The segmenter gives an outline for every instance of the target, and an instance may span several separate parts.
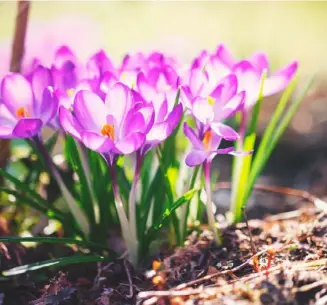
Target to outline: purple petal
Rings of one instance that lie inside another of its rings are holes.
[[[152,105],[147,106],[143,107],[137,111],[142,114],[145,124],[145,128],[144,133],[147,134],[150,130],[152,127],[154,123],[154,110]]]
[[[171,126],[167,122],[163,122],[161,123],[155,124],[148,133],[147,132],[146,139],[147,143],[151,143],[153,142],[157,143],[162,141],[164,140],[171,134],[172,130]]]
[[[263,90],[264,96],[268,96],[274,94],[283,90],[286,88],[296,73],[298,67],[298,63],[296,62],[291,63],[291,64],[275,73],[264,82],[264,86]]]
[[[165,118],[167,114],[168,108],[168,102],[166,98],[161,105],[157,114],[156,115],[155,119],[157,123],[164,121]]]
[[[67,61],[75,62],[76,61],[76,57],[69,47],[67,46],[61,46],[56,52],[55,56],[54,65],[55,67],[60,69]]]
[[[49,69],[45,68],[42,66],[38,66],[34,72],[32,78],[32,86],[34,94],[35,99],[34,106],[35,114],[40,114],[40,105],[42,102],[43,95],[44,89],[48,87],[49,86],[53,86],[53,83],[51,74]]]
[[[66,132],[70,134],[77,139],[81,140],[81,136],[82,128],[78,121],[76,119],[71,112],[62,106],[61,106],[59,110],[59,115],[60,123],[62,127]]]
[[[227,147],[229,148],[219,149],[213,152],[216,154],[232,154],[234,150],[234,147]]]
[[[194,100],[192,112],[195,117],[201,122],[204,124],[206,124],[214,119],[214,114],[213,107],[206,99],[202,98],[198,98]]]
[[[235,64],[236,62],[230,51],[228,50],[224,44],[220,44],[222,45],[219,45],[216,52],[216,56],[225,64],[230,68],[232,68]]]
[[[237,140],[239,137],[238,133],[235,130],[228,126],[222,123],[215,123],[217,122],[213,123],[210,126],[215,133],[220,136],[226,140],[231,141]]]
[[[217,122],[222,121],[231,117],[237,112],[243,108],[245,100],[245,95],[246,97],[245,91],[242,91],[236,95],[231,99],[224,105],[219,105],[217,102],[214,106],[214,121]]]
[[[29,138],[34,136],[39,133],[41,129],[43,124],[41,120],[39,119],[32,119],[26,118],[28,119],[20,119],[16,125],[13,131],[13,136],[19,138]]]
[[[145,138],[144,134],[137,132],[138,133],[131,134],[124,139],[116,143],[115,147],[118,152],[119,153],[126,154],[130,154],[134,152],[140,148],[143,144],[145,140]]]
[[[241,61],[234,67],[234,71],[238,78],[238,84],[239,82],[238,90],[246,90],[246,108],[251,108],[256,102],[258,98],[260,89],[261,77],[262,73],[256,70],[252,64],[248,61]]]
[[[201,164],[209,157],[210,153],[206,151],[200,150],[192,150],[187,156],[185,160],[185,162],[188,166],[193,167]]]
[[[51,87],[47,88],[43,91],[42,102],[40,106],[40,117],[42,120],[44,124],[46,124],[52,120],[56,115],[58,111],[59,103],[59,101],[56,95]]]
[[[87,147],[92,150],[102,153],[107,153],[112,149],[114,145],[111,139],[107,137],[99,135],[99,134],[87,131],[82,131],[81,134],[81,140],[84,144]]]
[[[29,112],[33,112],[33,95],[31,86],[25,78],[19,74],[15,73],[11,73],[4,77],[1,84],[1,94],[3,102],[7,107],[10,112],[16,117],[16,111],[20,108],[25,108]],[[29,117],[33,115],[33,113],[29,113]]]
[[[155,89],[150,85],[145,77],[145,76],[142,72],[137,75],[137,86],[140,93],[143,97],[145,99],[148,101],[152,101],[156,100],[157,96],[157,93]]]
[[[267,74],[269,71],[269,64],[267,56],[265,53],[260,53],[258,52],[249,57],[248,59],[255,68],[255,69],[261,73],[265,70],[267,70]]]
[[[180,121],[183,114],[183,109],[182,104],[179,104],[174,107],[174,108],[169,114],[166,120],[167,123],[171,126],[172,130],[175,129]]]
[[[76,94],[74,103],[73,107],[75,116],[79,122],[86,130],[91,131],[98,133],[100,132],[104,124],[106,124],[107,110],[105,105],[101,99],[95,94],[89,91],[81,90]],[[119,103],[117,100],[117,104]]]
[[[107,94],[109,91],[117,82],[118,81],[116,77],[113,73],[106,71],[108,72],[105,72],[102,78],[102,80],[100,84],[100,90],[105,93]]]
[[[13,127],[10,127],[0,126],[0,140],[1,138],[4,139],[9,139],[14,137],[12,133],[13,133]]]
[[[144,132],[146,127],[144,118],[142,114],[142,113],[131,110],[127,115],[125,120],[124,121],[124,125],[122,131],[121,130],[122,137],[124,137],[132,133],[139,132],[145,133]]]
[[[194,98],[189,86],[182,86],[181,88],[180,95],[180,99],[183,104],[185,108],[189,109],[193,108],[192,107],[193,98]]]
[[[114,116],[118,124],[121,124],[132,106],[132,96],[130,91],[126,86],[121,83],[118,83],[113,87],[110,89],[106,97],[105,103],[108,113]]]
[[[13,115],[4,104],[0,104],[0,126],[4,126],[8,127],[10,126],[14,127],[15,126],[17,122],[17,118],[14,116]]]
[[[186,123],[183,124],[183,129],[184,133],[188,138],[191,142],[193,146],[196,150],[204,150],[204,146],[203,143],[195,133],[193,129]]]
[[[224,87],[223,88],[222,93],[220,97],[221,100],[224,104],[232,98],[237,93],[238,87],[238,82],[237,78],[235,74],[230,74],[221,80],[221,84],[222,83]]]

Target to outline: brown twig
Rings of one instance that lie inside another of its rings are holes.
[[[125,296],[129,299],[131,299],[133,297],[134,293],[133,288],[133,284],[130,272],[125,259],[124,258],[123,262],[126,273],[128,279],[129,289],[129,294]]]
[[[236,272],[242,269],[251,263],[254,259],[255,258],[260,256],[268,251],[272,248],[274,248],[277,252],[276,248],[276,246],[279,252],[280,250],[290,247],[293,245],[294,247],[294,244],[290,244],[285,246],[281,247],[278,245],[273,245],[266,249],[264,249],[258,252],[254,255],[252,256],[246,261],[240,265],[234,268],[227,270],[217,272],[189,282],[188,283],[184,283],[174,288],[173,290],[181,290],[187,287],[200,284],[204,282],[220,276],[223,275],[228,274],[231,272],[235,273]]]
[[[327,211],[327,202],[324,201],[312,194],[307,191],[285,187],[275,186],[265,185],[261,185],[257,184],[253,187],[255,190],[269,192],[291,196],[300,198],[312,203],[318,208],[322,210]],[[216,190],[223,189],[230,189],[231,187],[231,183],[229,182],[221,182],[217,184],[216,185]]]
[[[12,46],[12,50],[10,66],[10,72],[20,72],[25,49],[25,39],[27,27],[29,13],[30,3],[29,1],[18,1],[18,8],[16,17],[16,21],[14,37]]]

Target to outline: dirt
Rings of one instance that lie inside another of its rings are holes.
[[[166,250],[149,262],[148,266],[136,270],[124,259],[119,259],[107,264],[83,264],[66,267],[60,271],[49,270],[27,274],[0,281],[0,304],[11,305],[77,305],[142,304],[146,305],[157,304],[185,305],[208,304],[261,304],[265,305],[276,304],[310,304],[323,305],[327,303],[327,213],[319,211],[312,205],[300,209],[267,217],[263,220],[253,220],[230,227],[221,222],[223,241],[222,245],[217,246],[213,241],[211,232],[204,227],[190,229],[190,234],[183,248],[177,248],[168,255]],[[48,259],[55,250],[58,254],[58,246],[41,245],[30,250],[18,245],[2,245],[2,258],[1,269],[5,270],[12,266],[41,259]],[[68,255],[74,253],[73,249],[62,246],[61,250]]]

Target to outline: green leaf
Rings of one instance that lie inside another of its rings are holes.
[[[91,230],[94,230],[95,222],[95,208],[91,193],[90,187],[88,183],[85,171],[83,167],[81,159],[80,152],[75,141],[71,136],[66,136],[65,148],[68,162],[69,162],[79,178],[78,188],[79,192],[79,198],[82,208],[87,216],[91,226]]]
[[[111,253],[113,253],[113,251],[106,247],[102,245],[100,245],[96,243],[83,241],[84,240],[79,240],[74,238],[54,237],[22,237],[12,236],[9,236],[5,237],[0,237],[0,242],[13,243],[24,243],[28,242],[39,243],[63,244],[65,244],[76,245],[84,248],[102,250],[107,251]]]
[[[168,218],[174,214],[172,213],[182,205],[187,202],[191,200],[195,194],[199,191],[199,189],[193,188],[187,192],[177,200],[175,201],[171,207],[170,209],[166,208],[160,220],[159,220],[150,227],[149,232],[150,234],[151,232],[151,231],[160,229],[163,225],[168,219]]]
[[[282,96],[273,116],[267,127],[254,159],[249,177],[247,184],[247,188],[245,192],[244,199],[244,205],[246,204],[251,194],[254,185],[257,179],[262,171],[268,160],[271,154],[277,143],[289,124],[295,113],[298,108],[303,100],[313,81],[313,76],[304,88],[300,95],[290,106],[283,118],[281,119],[283,111],[286,107],[288,101],[295,88],[295,80],[293,80]]]
[[[68,265],[86,263],[103,262],[110,261],[110,258],[101,256],[87,255],[77,255],[70,257],[66,257],[34,263],[21,266],[10,269],[2,272],[3,276],[14,276],[25,273],[31,271],[35,271],[46,268],[59,268]]]
[[[239,221],[242,217],[242,207],[244,203],[244,195],[246,188],[252,162],[252,153],[251,155],[242,157],[243,156],[235,156],[233,160],[232,179],[232,207],[234,215],[235,221]],[[253,151],[256,139],[257,125],[259,118],[263,97],[264,82],[267,76],[266,72],[262,74],[259,93],[258,100],[253,109],[250,122],[249,127],[247,131],[247,136],[236,143],[236,149],[239,150],[240,149],[246,152]],[[242,113],[242,120],[246,120],[244,121],[247,122],[247,115],[246,111]],[[239,147],[243,145],[242,144],[241,140],[244,140],[243,147]]]
[[[38,193],[33,190],[27,185],[24,183],[23,183],[15,177],[2,169],[0,169],[0,175],[1,175],[7,179],[12,183],[13,183],[16,189],[20,191],[18,192],[24,192],[28,194],[34,201],[39,203],[44,206],[46,206],[48,205],[46,200],[43,199]]]

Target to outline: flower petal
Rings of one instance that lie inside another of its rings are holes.
[[[298,67],[298,63],[296,62],[291,63],[291,64],[275,73],[264,82],[264,86],[263,90],[264,96],[268,96],[274,94],[283,90],[286,88],[294,76],[296,72]]]
[[[33,106],[33,96],[32,89],[30,84],[22,75],[15,73],[10,73],[2,79],[1,88],[1,94],[3,102],[7,107],[10,112],[16,117],[16,111],[20,108],[25,108],[27,112],[32,112],[34,107]],[[33,115],[33,113],[29,113],[29,117]]]
[[[193,146],[196,150],[204,150],[204,146],[203,143],[195,133],[193,129],[186,123],[183,124],[183,129],[184,133],[188,138],[191,142]]]
[[[238,133],[235,130],[228,126],[222,123],[217,123],[215,122],[210,125],[212,129],[216,134],[220,136],[226,140],[231,141],[237,140],[239,137]]]
[[[157,97],[157,93],[155,89],[151,86],[143,73],[142,72],[137,75],[137,86],[140,93],[145,100],[150,101],[155,101]]]
[[[55,55],[54,64],[55,67],[60,69],[67,61],[75,62],[76,61],[76,57],[72,51],[68,46],[62,46],[56,51]]]
[[[196,98],[193,104],[192,114],[201,122],[204,124],[206,124],[214,119],[214,115],[213,106],[210,104],[209,104],[207,100],[203,98]]]
[[[59,103],[59,101],[56,95],[51,87],[47,88],[43,91],[42,101],[42,103],[40,106],[40,117],[42,120],[44,124],[46,124],[52,120],[56,115],[58,111]]]
[[[144,134],[137,132],[132,134],[131,134],[124,139],[116,143],[115,147],[118,152],[119,153],[126,154],[130,154],[139,149],[143,144],[145,140],[145,138]]]
[[[59,110],[59,115],[60,123],[63,129],[74,137],[80,140],[81,140],[81,136],[82,128],[78,121],[77,120],[69,110],[62,106],[61,106]]]
[[[107,153],[113,148],[114,144],[110,138],[103,136],[100,135],[96,133],[87,131],[82,131],[81,134],[81,140],[84,144],[87,147],[92,150],[102,153]]]
[[[91,131],[98,133],[106,123],[107,111],[106,107],[101,99],[97,95],[90,91],[82,90],[76,94],[73,107],[75,116],[79,122],[86,130]]]
[[[166,120],[166,122],[170,125],[172,130],[175,129],[180,121],[183,114],[183,109],[182,104],[177,104],[174,108],[169,114]]]
[[[216,54],[217,57],[225,64],[230,68],[232,68],[236,62],[236,61],[229,50],[228,50],[224,44],[220,44],[217,49]]]
[[[114,116],[116,120],[119,125],[121,124],[132,106],[132,96],[130,90],[126,86],[121,83],[117,83],[116,85],[111,88],[107,94],[105,102],[105,104],[108,114],[110,114]]]
[[[209,157],[210,153],[202,150],[192,150],[187,156],[185,160],[185,162],[188,166],[193,167],[201,164]]]
[[[13,131],[13,136],[19,138],[29,138],[34,136],[38,133],[39,133],[41,129],[43,124],[41,120],[39,119],[32,119],[26,118],[28,119],[20,119],[17,123]]]
[[[34,106],[34,113],[38,115],[39,115],[43,112],[40,112],[40,105],[42,102],[44,89],[48,87],[49,86],[53,86],[53,82],[51,74],[49,69],[45,68],[42,66],[38,66],[34,72],[32,78],[32,86],[34,94],[35,99]]]
[[[146,142],[149,143],[154,143],[152,142],[158,143],[165,140],[170,134],[172,130],[171,126],[166,122],[162,122],[162,123],[155,124],[151,129],[146,135]]]
[[[251,56],[248,59],[255,68],[255,69],[261,73],[265,70],[267,70],[267,74],[269,71],[269,64],[268,59],[266,54],[264,53],[256,52],[258,53],[255,53]]]
[[[220,106],[218,103],[214,105],[214,122],[218,122],[222,121],[231,117],[237,112],[243,108],[245,100],[245,95],[246,97],[245,91],[242,91],[236,95],[225,104]]]

